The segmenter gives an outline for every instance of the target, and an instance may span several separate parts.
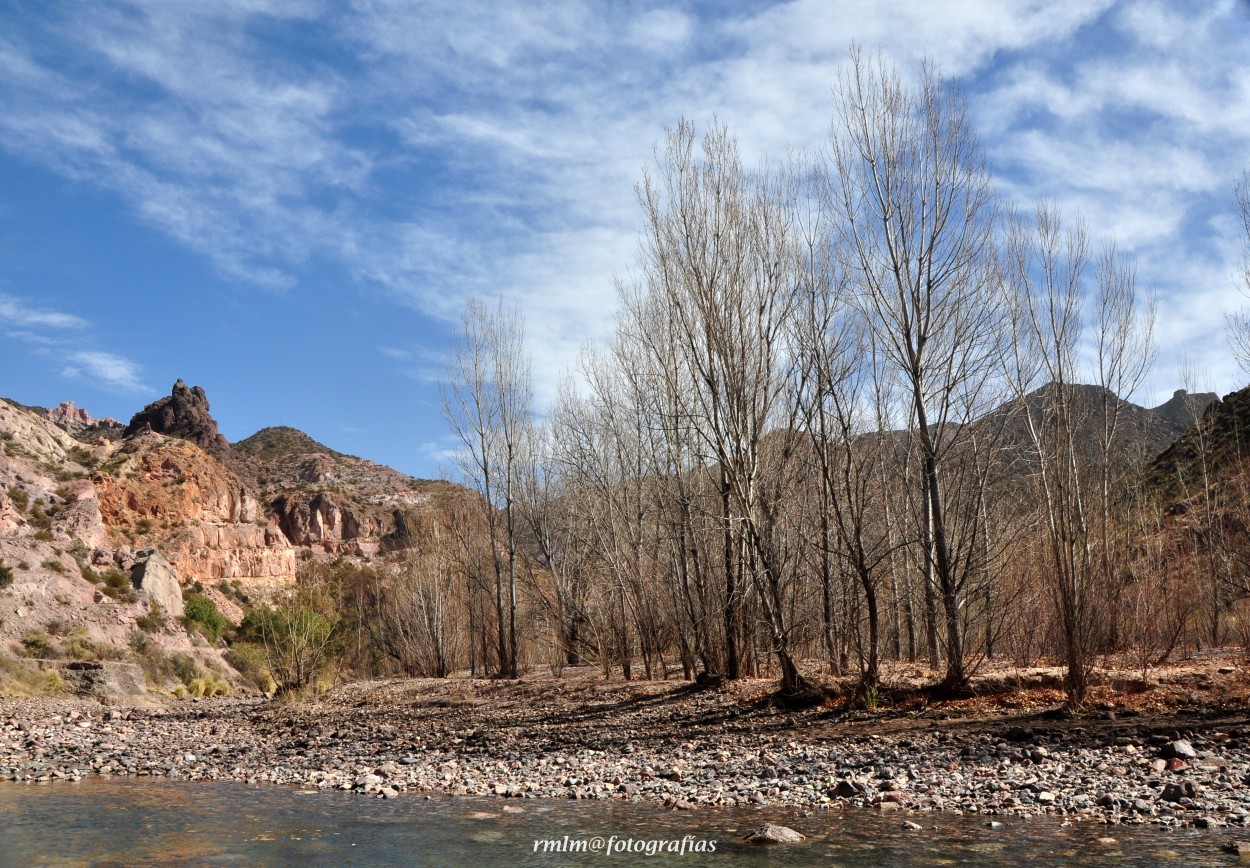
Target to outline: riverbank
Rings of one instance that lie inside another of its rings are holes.
[[[876,711],[845,711],[834,701],[802,710],[779,709],[766,701],[769,682],[740,682],[702,690],[681,682],[605,682],[588,670],[510,682],[461,679],[384,681],[342,685],[316,702],[288,704],[253,698],[220,698],[179,702],[162,709],[128,709],[68,698],[0,699],[0,780],[58,781],[110,775],[272,783],[390,798],[423,793],[574,799],[630,799],[685,809],[708,805],[787,807],[797,814],[856,806],[900,816],[940,811],[1016,816],[1058,815],[1076,821],[1213,828],[1250,826],[1250,723],[1243,667],[1211,664],[1210,674],[1132,692],[1101,691],[1086,715],[1058,716],[1059,695],[1042,675],[990,691],[973,700],[938,704],[909,693],[900,674]]]

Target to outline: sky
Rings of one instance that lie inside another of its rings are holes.
[[[635,267],[642,220],[634,189],[663,135],[682,118],[729,125],[749,165],[822,145],[831,122],[831,88],[853,42],[882,53],[910,78],[927,59],[962,87],[999,187],[1024,207],[1047,197],[1136,261],[1138,288],[1158,297],[1159,360],[1137,403],[1162,404],[1181,383],[1225,393],[1246,384],[1223,340],[1223,312],[1248,303],[1237,280],[1243,240],[1232,185],[1250,163],[1250,4],[1245,1],[953,0],[936,9],[928,0],[746,2],[387,0],[0,0],[0,395],[47,407],[69,399],[94,414],[125,420],[180,379],[205,388],[222,431],[233,442],[269,425],[292,425],[334,448],[428,478],[451,472],[454,442],[442,416],[438,386],[465,298],[505,299],[525,315],[538,401],[549,400],[584,346],[608,339],[617,303],[612,281]]]

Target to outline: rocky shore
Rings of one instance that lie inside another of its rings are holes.
[[[127,709],[71,699],[0,699],[0,781],[59,782],[95,775],[151,776],[183,780],[231,780],[349,791],[384,798],[435,792],[520,798],[631,799],[687,809],[703,806],[789,806],[800,812],[852,806],[899,814],[938,811],[1018,816],[1057,815],[1076,821],[1213,828],[1250,826],[1250,714],[1235,710],[1193,710],[1175,715],[1061,719],[1037,713],[982,717],[845,715],[823,708],[786,712],[727,693],[659,682],[637,685],[567,687],[459,680],[384,682],[343,686],[317,703],[289,705],[261,699],[224,698],[184,702],[164,709]]]

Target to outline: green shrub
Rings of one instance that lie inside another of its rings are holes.
[[[54,659],[59,656],[59,653],[47,635],[42,632],[29,632],[22,636],[20,642],[22,649],[22,656],[34,658]]]
[[[184,685],[188,685],[195,679],[201,677],[200,669],[194,658],[180,653],[175,653],[169,656],[174,674]]]
[[[189,629],[193,627],[200,630],[210,642],[216,643],[225,632],[229,624],[212,600],[199,594],[191,593],[186,598],[184,608],[184,617]]]
[[[24,513],[28,510],[30,502],[29,496],[27,492],[15,485],[10,485],[7,490],[8,496],[20,513]]]
[[[250,605],[250,597],[243,591],[241,582],[237,579],[229,582],[222,578],[214,587],[227,598],[235,601],[244,606]]]
[[[153,521],[149,518],[145,517],[139,519],[136,523],[135,528],[138,533],[143,534],[150,533],[153,527]]]
[[[176,681],[181,686],[182,680],[178,663],[159,646],[140,630],[134,630],[129,637],[130,647],[135,651],[136,661],[143,670],[148,684],[159,688]],[[194,669],[194,661],[184,655],[175,655],[190,662],[190,667]],[[187,667],[184,663],[181,671],[186,671]]]
[[[110,568],[101,574],[96,574],[88,568],[82,571],[83,578],[95,584],[103,581],[102,593],[114,600],[125,603],[132,603],[138,601],[138,593],[133,587],[128,575],[114,568]]]
[[[12,585],[13,579],[13,573],[12,569],[0,561],[0,589],[8,588]]]
[[[82,446],[73,446],[68,451],[69,457],[75,462],[89,469],[93,469],[98,462],[91,451]]]
[[[73,539],[69,546],[68,551],[81,568],[87,565],[91,554],[91,552],[83,541],[79,539]]]
[[[192,680],[187,686],[190,693],[196,697],[209,697],[219,695],[229,695],[229,686],[228,682],[207,677],[200,677]]]
[[[25,696],[33,696],[58,692],[61,686],[59,673],[54,670],[50,672],[43,672],[31,661],[13,657],[0,650],[0,697]]]
[[[265,648],[269,672],[277,685],[277,692],[284,694],[299,694],[310,688],[317,690],[319,677],[332,657],[338,625],[335,616],[306,603],[317,603],[310,597],[289,600],[278,608],[258,607],[247,614],[235,634],[237,640],[261,644]]]
[[[98,577],[102,581],[109,587],[116,591],[120,591],[130,589],[132,585],[130,577],[126,574],[115,568],[110,568]]]
[[[70,631],[70,625],[62,619],[52,619],[45,623],[45,630],[52,636],[66,636]]]
[[[160,604],[154,601],[150,604],[150,608],[147,613],[136,618],[136,625],[145,633],[154,633],[159,631],[164,626],[166,619],[164,611]]]
[[[45,559],[40,566],[51,571],[63,574],[67,572],[65,566],[59,561],[51,559]]]
[[[39,530],[34,534],[34,538],[39,541],[47,542],[51,542],[54,538],[51,530],[45,528]]]
[[[277,686],[269,671],[267,653],[263,645],[251,642],[240,642],[236,641],[225,654],[225,660],[232,667],[249,683],[263,692],[272,693]]]
[[[43,509],[40,505],[36,504],[30,510],[29,516],[31,524],[38,528],[45,530],[50,530],[52,521],[52,516]]]
[[[63,644],[62,649],[65,656],[74,660],[92,661],[105,660],[118,660],[125,656],[121,650],[105,643],[100,643],[90,639],[85,628],[79,626],[72,629],[70,634]]]

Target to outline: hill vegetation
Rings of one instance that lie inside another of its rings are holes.
[[[264,428],[249,437],[232,444],[232,449],[261,463],[269,463],[277,460],[312,454],[320,454],[335,457],[346,457],[342,454],[318,442],[303,432],[291,427],[277,426]]]

